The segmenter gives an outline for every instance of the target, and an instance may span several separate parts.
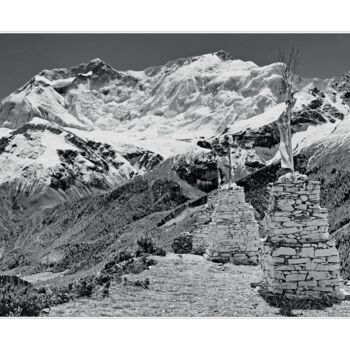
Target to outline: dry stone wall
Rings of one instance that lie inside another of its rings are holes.
[[[262,243],[261,262],[268,291],[272,293],[285,295],[289,299],[298,299],[321,298],[325,296],[340,297],[339,286],[339,255],[335,245],[335,241],[329,238],[328,229],[328,213],[326,208],[320,208],[320,183],[316,181],[309,181],[306,176],[298,173],[290,173],[281,177],[274,183],[269,185],[270,197],[269,208],[265,220],[266,237]]]
[[[245,202],[244,188],[235,185],[229,189],[227,186],[219,189],[217,193],[215,209],[211,216],[211,221],[207,227],[207,234],[208,244],[205,256],[210,260],[220,262],[232,262],[236,264],[258,264],[259,232],[258,224],[254,217],[254,211],[251,205]]]
[[[208,226],[211,221],[211,217],[215,209],[216,204],[218,199],[218,192],[219,191],[215,190],[208,195],[208,199],[206,204],[200,212],[196,221],[194,230],[191,232],[192,236],[192,253],[197,254],[203,255],[208,247],[209,242],[208,238],[209,230],[209,226]]]

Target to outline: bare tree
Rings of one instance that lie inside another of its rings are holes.
[[[280,144],[281,166],[284,171],[294,171],[293,152],[292,142],[291,125],[292,108],[294,107],[296,100],[294,96],[295,90],[293,93],[293,81],[296,75],[299,62],[300,62],[301,56],[298,50],[293,47],[288,54],[283,50],[279,49],[278,60],[281,64],[276,69],[277,73],[281,76],[284,86],[286,108],[278,119],[277,122],[280,134]]]
[[[301,56],[298,49],[292,47],[289,53],[282,49],[279,49],[277,59],[281,64],[276,68],[276,72],[280,75],[284,84],[285,91],[287,96],[287,101],[291,101],[293,92],[292,91],[292,87],[293,81],[297,73],[298,66],[301,60]]]

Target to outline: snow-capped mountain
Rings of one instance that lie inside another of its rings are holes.
[[[217,187],[217,162],[212,147],[212,141],[217,138],[217,147],[224,147],[225,136],[231,136],[236,143],[231,149],[235,180],[245,188],[246,198],[255,207],[257,215],[262,219],[268,201],[267,184],[278,178],[279,164],[279,134],[276,121],[285,107],[282,82],[276,71],[280,63],[260,67],[253,63],[235,59],[223,51],[200,56],[178,59],[157,67],[151,67],[139,72],[132,71],[120,72],[98,59],[69,68],[45,70],[0,102],[0,261],[4,268],[20,267],[38,260],[31,268],[46,269],[54,263],[62,269],[71,268],[70,257],[78,253],[79,261],[85,267],[84,256],[89,256],[93,265],[97,254],[114,244],[117,237],[159,229],[159,236],[171,238],[172,230],[178,233],[193,222],[191,211],[182,212],[188,198],[205,198],[203,191],[208,192]],[[294,82],[296,105],[293,109],[292,124],[293,141],[296,169],[321,182],[322,206],[328,207],[332,234],[350,221],[350,163],[348,155],[350,151],[350,74],[346,74],[340,78],[316,79],[297,77]],[[158,226],[159,222],[169,216],[168,210],[180,214],[186,224]]]
[[[281,101],[281,81],[275,72],[276,64],[260,67],[253,63],[234,59],[223,51],[210,54],[172,61],[162,66],[149,68],[144,71],[137,72],[133,71],[119,72],[109,66],[99,59],[71,68],[64,69],[44,70],[22,87],[2,101],[0,113],[1,126],[15,128],[36,116],[56,122],[62,125],[84,129],[96,129],[122,131],[131,131],[159,136],[164,135],[176,135],[181,138],[185,135],[213,135],[230,123],[262,113],[268,108]]]
[[[71,127],[85,130],[111,130],[124,136],[126,133],[139,139],[152,137],[162,143],[170,138],[180,143],[197,136],[214,136],[238,120],[246,119],[262,113],[282,101],[281,90],[281,81],[276,72],[276,64],[260,67],[252,62],[244,62],[238,59],[234,59],[227,53],[221,51],[204,55],[171,61],[162,66],[148,68],[144,71],[136,71],[119,72],[99,59],[75,67],[42,71],[22,87],[3,100],[0,107],[0,126],[8,128],[16,128],[35,117],[39,117],[59,124],[65,127]]]
[[[319,79],[307,84],[301,80],[300,89],[296,94],[297,102],[292,115],[292,142],[295,156],[317,144],[329,144],[333,142],[344,143],[350,135],[348,124],[350,119],[350,110],[344,90],[334,90],[335,79],[320,83]],[[220,142],[224,141],[226,136],[233,136],[236,146],[231,148],[232,162],[235,169],[233,178],[237,181],[267,165],[278,163],[280,159],[278,148],[280,138],[276,121],[285,107],[285,103],[278,103],[268,108],[262,113],[246,119],[239,120],[227,126],[223,133],[216,135]],[[217,176],[215,171],[216,163],[210,146],[207,141],[211,138],[202,138],[188,151],[176,156],[177,161],[174,168],[180,175],[184,179],[203,190],[216,188],[217,184]],[[341,83],[343,78],[336,80]],[[323,87],[323,91],[316,87]],[[342,137],[336,136],[340,133]]]
[[[279,63],[261,67],[252,62],[246,62],[236,59],[222,51],[171,61],[162,66],[150,67],[143,71],[119,72],[99,59],[74,67],[42,71],[22,87],[3,100],[0,106],[0,126],[7,128],[16,128],[35,117],[55,122],[62,126],[98,132],[103,131],[113,131],[116,139],[131,136],[137,141],[151,138],[162,146],[165,140],[173,139],[182,152],[186,147],[179,145],[194,137],[218,135],[228,128],[234,130],[243,130],[257,121],[260,125],[274,119],[282,107],[277,107],[283,100],[281,79],[276,72]],[[314,86],[328,93],[326,103],[340,105],[339,90],[344,90],[344,84],[330,80],[297,78],[295,84],[299,91],[298,96],[299,109],[304,102],[308,103],[313,97],[310,92]],[[243,121],[255,117],[250,124]]]
[[[3,136],[0,140],[0,188],[2,213],[6,212],[18,220],[22,217],[46,208],[52,207],[64,201],[78,199],[91,194],[109,190],[128,181],[137,174],[142,174],[146,171],[150,170],[161,161],[162,157],[139,147],[124,145],[123,149],[119,150],[107,143],[96,142],[90,139],[84,139],[54,123],[35,117],[31,121],[12,131],[6,133],[2,130]]]
[[[278,147],[279,139],[276,121],[284,107],[283,85],[276,71],[280,63],[260,67],[252,62],[245,62],[220,51],[200,56],[178,59],[161,66],[147,68],[143,71],[132,71],[120,72],[98,59],[69,68],[43,70],[24,85],[2,101],[0,105],[0,186],[5,187],[5,197],[11,208],[21,211],[48,207],[67,199],[73,199],[97,191],[107,190],[127,181],[135,175],[151,170],[164,159],[175,156],[173,168],[182,178],[202,189],[209,190],[216,186],[216,163],[208,142],[215,136],[221,141],[225,135],[234,135],[237,145],[232,149],[236,180],[244,177],[260,168],[279,161]],[[330,135],[341,134],[344,141],[348,136],[350,88],[350,76],[346,74],[342,77],[323,80],[298,77],[294,80],[297,102],[293,112],[293,147],[296,154],[316,143],[333,139]]]

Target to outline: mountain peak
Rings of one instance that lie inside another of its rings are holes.
[[[105,64],[105,63],[101,58],[97,57],[92,59],[87,63],[90,64],[97,64],[95,65],[100,64]]]
[[[232,54],[222,49],[218,49],[220,50],[214,52],[212,53],[216,55],[224,61],[230,60],[234,60],[234,57],[231,55]]]
[[[112,67],[104,62],[102,59],[98,58],[94,58],[84,65],[83,69],[79,73],[85,74],[91,72],[99,76],[104,76],[105,78],[112,79],[116,78],[119,74],[117,70],[116,70]]]
[[[93,59],[92,59],[85,64],[84,63],[85,67],[89,67],[91,70],[102,67],[108,67],[110,69],[114,70],[113,68],[106,63],[100,58],[95,58]],[[85,69],[86,71],[86,68]]]

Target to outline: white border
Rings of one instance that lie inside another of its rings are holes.
[[[349,11],[349,0],[284,0],[165,0],[61,0],[53,2],[45,0],[18,0],[14,1],[1,1],[1,12],[0,31],[21,32],[25,31],[38,32],[145,32],[313,32],[345,32],[350,30]]]
[[[124,1],[90,0],[81,1],[63,0],[52,2],[45,0],[20,1],[2,2],[1,11],[0,31],[5,32],[257,32],[346,32],[350,30],[349,8],[348,1],[294,0],[290,1],[274,0],[191,0],[145,0],[141,1],[129,0]],[[33,319],[1,319],[0,323],[1,345],[2,349],[143,349],[286,349],[338,349],[346,347],[348,326],[347,321],[342,320],[306,319],[194,319],[94,319]]]
[[[50,319],[18,320],[9,319],[0,321],[1,337],[1,349],[53,349],[83,349],[127,349],[177,350],[188,349],[266,349],[270,350],[335,349],[346,348],[347,340],[348,323],[338,319],[332,320],[314,319],[181,319]]]

